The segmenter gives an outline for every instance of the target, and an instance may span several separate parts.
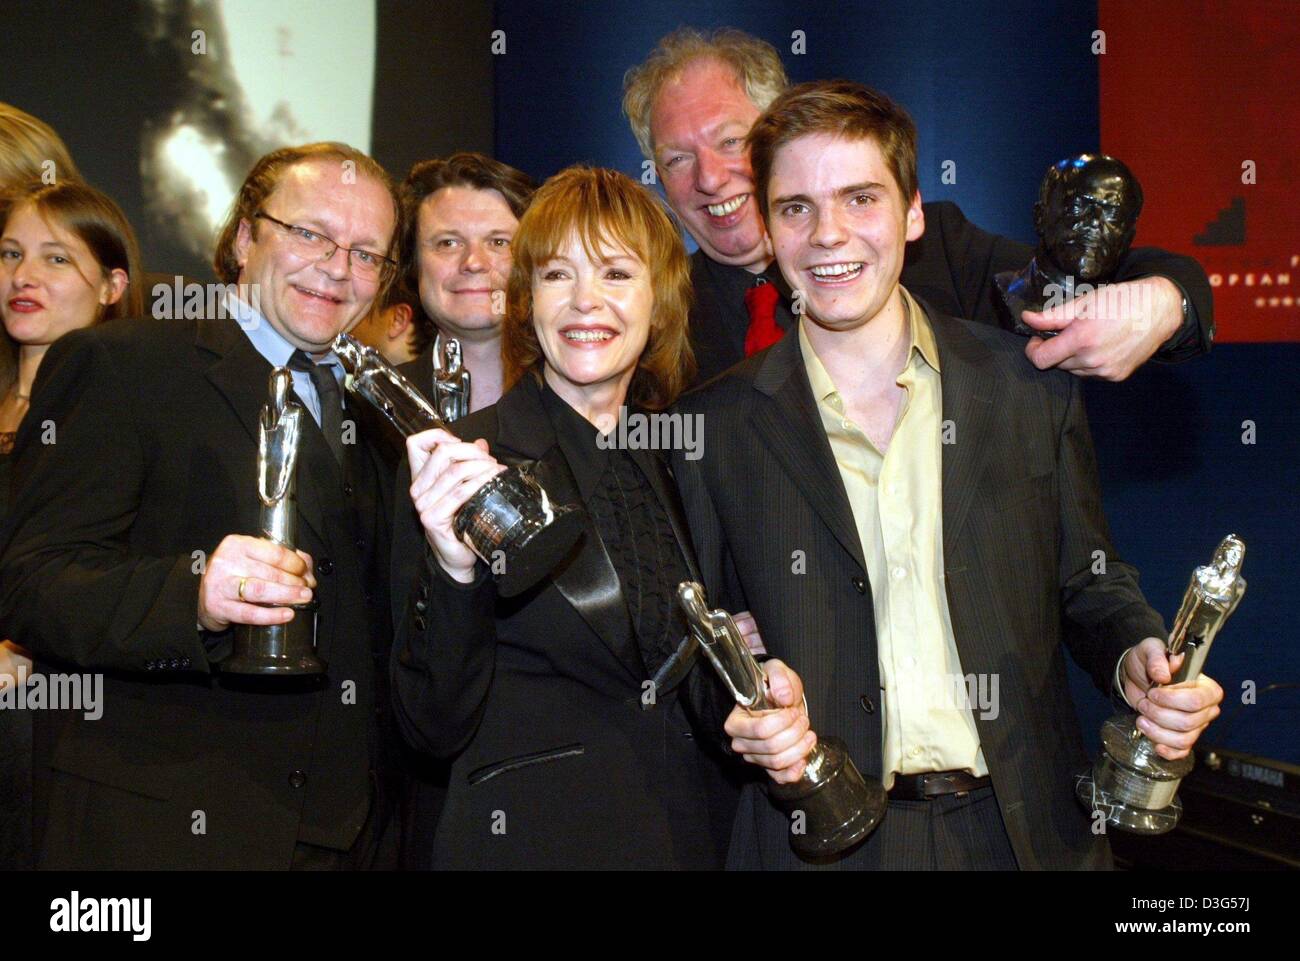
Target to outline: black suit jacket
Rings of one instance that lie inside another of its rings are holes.
[[[945,584],[963,672],[999,676],[1000,713],[975,722],[1007,831],[1021,868],[1073,868],[1108,864],[1109,851],[1074,798],[1074,777],[1087,763],[1067,683],[1062,643],[1105,691],[1122,650],[1147,636],[1163,636],[1163,625],[1137,588],[1137,573],[1115,554],[1101,509],[1094,458],[1078,379],[1062,372],[1039,372],[1022,356],[1022,340],[998,330],[930,312],[941,365],[943,419],[955,424],[955,442],[942,447],[942,487]],[[844,739],[859,768],[869,776],[881,776],[882,713],[872,596],[852,511],[809,385],[797,336],[789,336],[678,403],[682,413],[702,415],[704,455],[694,462],[675,454],[674,466],[712,604],[733,611],[752,610],[769,653],[786,661],[803,678],[814,729]],[[752,783],[743,792],[729,862],[738,867],[791,868],[803,866],[788,846],[788,822]],[[835,866],[867,869],[880,865],[879,836],[890,829],[888,813],[874,836]],[[796,550],[804,553],[806,573],[791,573]],[[1096,551],[1105,552],[1105,574],[1092,574]]]
[[[318,653],[330,666],[326,680],[219,678],[212,664],[230,651],[232,634],[200,635],[195,621],[201,565],[228,533],[257,533],[256,430],[271,368],[233,320],[120,321],[69,334],[49,349],[16,450],[14,499],[0,542],[0,631],[34,652],[43,671],[104,672],[103,718],[89,721],[78,711],[36,711],[36,837],[38,862],[45,867],[288,868],[296,840],[345,850],[354,842],[370,808],[373,781],[384,794],[381,721],[390,629],[386,591],[376,563],[388,553],[391,482],[364,439],[350,452],[346,479],[313,421],[307,418],[297,475],[300,546],[314,558],[319,587]]]
[[[942,313],[967,318],[991,326],[1009,328],[1011,322],[1000,305],[993,279],[998,272],[1022,269],[1034,255],[1032,246],[985,232],[967,220],[956,203],[945,201],[923,204],[926,227],[921,238],[907,244],[900,283]],[[742,290],[755,280],[745,269],[716,264],[699,251],[692,256],[692,281],[695,298],[689,321],[699,370],[696,383],[703,383],[744,358],[744,342],[749,320]],[[1153,248],[1132,248],[1117,272],[1117,282],[1155,275],[1166,276],[1183,290],[1189,302],[1189,315],[1183,327],[1154,355],[1156,360],[1175,363],[1208,352],[1213,338],[1212,294],[1205,272],[1194,259]],[[789,289],[775,264],[765,273],[783,293],[777,311],[777,324],[785,331],[794,325]]]
[[[445,808],[438,828],[432,865],[442,868],[647,868],[720,867],[735,800],[704,737],[720,743],[729,701],[711,674],[696,670],[677,690],[656,692],[652,706],[646,706],[647,680],[656,668],[635,639],[617,574],[589,516],[584,538],[553,576],[520,597],[500,600],[484,568],[471,586],[448,579],[428,549],[417,516],[399,499],[398,527],[394,536],[394,615],[399,617],[392,662],[398,720],[413,746],[436,756],[454,757]],[[537,462],[537,478],[557,504],[578,504],[581,496],[531,375],[527,375],[496,404],[456,422],[457,434],[467,440],[485,438],[502,463]],[[692,577],[698,573],[667,462],[654,452],[633,451],[670,518]]]

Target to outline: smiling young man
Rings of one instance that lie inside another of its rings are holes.
[[[17,440],[14,499],[0,549],[0,622],[42,662],[105,672],[103,717],[91,723],[75,712],[41,711],[36,720],[37,865],[46,868],[341,868],[393,863],[393,839],[385,834],[391,797],[384,667],[391,638],[385,580],[392,479],[345,406],[331,340],[360,321],[392,274],[400,208],[392,181],[370,157],[339,143],[279,149],[259,160],[242,186],[216,248],[215,271],[252,301],[229,296],[220,315],[201,319],[125,320],[69,334],[50,348],[35,385],[32,411]],[[258,425],[272,367],[291,367],[294,392],[306,411],[296,475],[299,529],[295,551],[258,536]],[[237,624],[284,624],[309,597],[319,603],[314,644],[328,671],[318,679],[220,676]]]
[[[1108,848],[1074,798],[1074,777],[1087,763],[1066,681],[1063,645],[1105,692],[1117,681],[1164,757],[1185,753],[1216,713],[1223,693],[1211,679],[1152,691],[1170,678],[1161,621],[1137,588],[1137,572],[1116,555],[1103,517],[1080,380],[1059,371],[1040,372],[1023,357],[1023,342],[1007,332],[945,316],[899,284],[906,247],[925,227],[916,178],[915,127],[899,106],[862,85],[842,81],[798,86],[777,99],[750,132],[756,193],[782,274],[808,308],[795,332],[679,402],[679,410],[704,421],[704,458],[674,463],[712,605],[751,612],[773,660],[766,664],[781,709],[754,717],[737,709],[726,722],[733,749],[780,781],[796,780],[818,729],[843,739],[862,773],[883,779],[891,804],[877,831],[837,863],[843,868],[1083,868],[1109,865]],[[789,823],[752,783],[743,793],[729,862],[739,868],[804,867],[788,846]],[[998,692],[991,700],[954,696],[958,691]]]
[[[644,156],[654,162],[669,205],[700,248],[691,260],[695,300],[690,323],[701,383],[779,338],[795,324],[790,292],[777,268],[754,191],[754,175],[744,140],[757,116],[789,85],[779,55],[770,44],[737,30],[725,29],[709,35],[685,27],[663,38],[647,59],[627,72],[623,107]],[[1025,318],[1034,329],[1061,331],[1051,339],[1033,338],[1021,347],[1039,368],[1058,367],[1082,375],[1121,381],[1147,360],[1181,361],[1208,351],[1213,335],[1211,290],[1204,272],[1193,259],[1150,248],[1131,250],[1111,284],[1067,304]],[[996,273],[1024,268],[1033,254],[1032,247],[979,230],[951,201],[923,204],[924,231],[909,239],[902,282],[943,311],[995,326],[1001,323],[993,284]]]

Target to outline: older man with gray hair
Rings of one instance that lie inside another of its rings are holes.
[[[695,302],[690,323],[702,382],[777,340],[794,324],[793,295],[775,266],[766,228],[753,195],[754,184],[745,138],[755,120],[789,84],[777,51],[767,42],[731,28],[706,33],[684,27],[661,39],[647,59],[626,73],[623,108],[645,157],[653,161],[671,208],[700,247],[691,260]],[[1061,306],[1023,316],[1024,321],[1040,331],[1059,331],[1055,338],[1031,338],[1025,353],[1039,368],[1058,367],[1079,375],[1122,381],[1149,358],[1175,363],[1207,352],[1213,337],[1212,301],[1206,273],[1193,259],[1151,248],[1132,249],[1117,273],[1116,282]],[[986,232],[969,222],[956,204],[944,201],[923,204],[924,234],[908,245],[902,283],[939,311],[1000,326],[993,290],[994,275],[1023,267],[1032,258],[1032,247]],[[1124,308],[1139,304],[1137,317]]]

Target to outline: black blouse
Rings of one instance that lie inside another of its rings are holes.
[[[690,576],[666,511],[636,459],[627,450],[601,446],[599,430],[547,386],[542,391],[543,404],[582,496],[615,570],[642,655],[652,672],[672,654],[687,628],[675,602],[676,586]],[[659,456],[659,452],[647,451],[638,456]]]

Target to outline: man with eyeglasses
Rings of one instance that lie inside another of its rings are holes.
[[[13,507],[0,538],[0,623],[51,672],[103,674],[102,702],[91,710],[41,710],[36,715],[35,849],[39,868],[345,869],[393,865],[396,853],[390,815],[397,787],[385,693],[391,629],[385,582],[392,482],[356,411],[347,408],[331,341],[360,322],[394,274],[401,211],[393,181],[372,159],[347,145],[326,143],[278,150],[260,159],[246,179],[218,241],[214,268],[231,290],[218,317],[120,321],[79,332],[52,346],[33,394],[33,426],[17,440]],[[291,368],[294,392],[306,411],[297,470],[298,543],[293,551],[258,536],[257,459],[259,417],[273,367]],[[307,599],[317,600],[316,651],[328,671],[317,677],[253,677],[220,673],[238,624],[284,624]]]

